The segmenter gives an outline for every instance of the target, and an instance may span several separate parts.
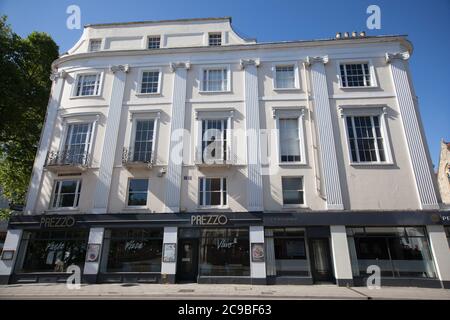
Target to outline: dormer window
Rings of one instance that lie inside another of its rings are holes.
[[[222,34],[220,33],[209,33],[209,46],[221,46],[222,44]]]
[[[158,34],[158,36],[152,36],[148,37],[148,49],[159,49],[160,47],[160,42],[161,38]]]
[[[102,50],[101,49],[101,45],[102,43],[101,39],[92,39],[94,40],[90,40],[89,45],[89,52],[94,52]]]

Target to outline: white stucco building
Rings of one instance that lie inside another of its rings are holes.
[[[413,49],[406,36],[371,36],[356,34],[321,40],[262,43],[240,37],[232,28],[230,17],[166,21],[152,21],[87,25],[75,46],[53,63],[53,85],[45,123],[28,193],[25,211],[11,219],[0,265],[0,278],[5,282],[63,281],[69,265],[79,265],[85,282],[168,282],[191,281],[209,283],[304,283],[332,282],[340,285],[363,285],[368,265],[379,265],[384,285],[450,286],[449,215],[442,210],[408,65]]]

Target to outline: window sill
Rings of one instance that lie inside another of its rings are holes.
[[[344,90],[359,89],[357,90],[366,89],[376,89],[380,87],[376,85],[372,86],[359,86],[345,87],[341,85],[340,84],[339,89]]]
[[[284,210],[301,209],[308,209],[310,208],[306,205],[302,204],[289,204],[291,205],[287,204],[289,205],[282,205],[282,209]]]
[[[100,95],[84,95],[82,96],[70,96],[69,99],[73,100],[78,99],[93,98],[102,98],[102,96]]]
[[[54,208],[43,211],[46,213],[59,213],[64,214],[62,213],[72,214],[74,212],[78,212],[79,210],[79,208],[77,207],[66,207],[62,208]]]
[[[277,92],[277,91],[284,92],[299,91],[300,91],[300,88],[295,87],[293,88],[274,88],[273,90]]]
[[[280,162],[278,163],[280,167],[287,166],[305,166],[308,164],[305,162]]]
[[[228,93],[232,93],[232,91],[231,90],[217,91],[209,91],[199,90],[199,94],[213,94]]]
[[[197,209],[200,210],[228,210],[230,209],[229,206],[198,206]]]
[[[128,206],[123,208],[123,211],[150,211],[148,207],[146,206]]]
[[[350,162],[350,166],[357,166],[355,167],[362,166],[392,166],[395,164],[392,162]]]
[[[158,96],[162,94],[160,92],[156,92],[154,93],[136,93],[135,95],[139,97],[154,96]]]

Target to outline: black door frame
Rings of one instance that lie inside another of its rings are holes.
[[[198,282],[199,264],[199,238],[179,238],[178,241],[177,265],[176,270],[176,282],[178,283],[182,282],[187,283],[191,282],[195,283]],[[192,243],[192,247],[193,255],[191,263],[194,263],[193,268],[192,277],[188,278],[183,273],[181,269],[181,259],[183,252],[183,247],[184,242]]]

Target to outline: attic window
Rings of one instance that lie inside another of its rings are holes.
[[[161,37],[159,36],[152,36],[148,37],[148,49],[156,49],[160,48],[160,41]]]
[[[94,40],[90,40],[89,47],[89,51],[92,52],[99,51],[101,50],[101,46],[102,42],[100,39],[92,39]]]
[[[222,44],[222,37],[221,33],[209,33],[209,46],[221,46]]]

